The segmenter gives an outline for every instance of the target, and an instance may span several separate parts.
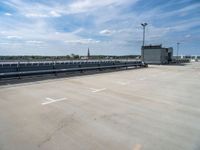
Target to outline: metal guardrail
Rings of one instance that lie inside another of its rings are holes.
[[[90,60],[74,60],[58,61],[59,60],[53,61],[0,61],[0,65],[4,65],[9,64],[7,65],[22,64],[50,64],[54,63],[58,64],[67,63],[97,63],[101,62],[99,63],[104,62],[136,62],[137,60],[137,62],[140,60],[126,59],[105,59],[103,60],[94,59]]]
[[[182,63],[189,63],[190,61],[190,59],[173,59],[171,63],[179,64]]]
[[[67,62],[67,63],[69,66],[69,68],[63,68],[57,69],[55,66],[59,64],[51,63],[51,65],[49,66],[53,67],[52,69],[38,70],[20,71],[20,66],[18,63],[15,67],[15,64],[14,66],[16,70],[17,71],[13,71],[0,73],[0,79],[7,78],[17,77],[18,78],[25,76],[43,75],[46,74],[55,74],[55,75],[59,73],[75,72],[80,71],[80,72],[85,71],[96,70],[115,69],[119,68],[138,67],[146,67],[146,65],[141,61],[111,61],[107,62],[96,62],[96,64],[93,64],[96,66],[85,66],[95,62],[74,62],[76,63]],[[30,67],[37,66],[38,68],[42,67],[41,63],[37,63],[34,65],[35,64],[30,65]],[[6,65],[2,65],[0,68],[4,68],[6,66],[9,68],[9,65],[12,66],[13,64],[6,64]],[[77,64],[79,65],[75,67],[71,67],[70,64],[72,65],[74,64],[78,65]],[[25,66],[27,65],[28,67],[27,63]],[[61,64],[63,63],[58,63]],[[64,67],[66,67],[65,65]]]

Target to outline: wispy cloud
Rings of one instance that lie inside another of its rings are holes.
[[[99,1],[93,0],[78,0],[74,2],[69,5],[70,14],[71,13],[77,13],[84,12],[93,11],[100,8],[120,6],[121,5],[128,4],[138,1],[136,0],[132,0],[130,3],[130,0],[103,0]]]
[[[111,35],[116,31],[108,30],[110,29],[106,29],[99,32],[101,35],[109,36]]]
[[[33,40],[29,41],[26,41],[26,43],[31,44],[43,44],[45,42],[41,41],[38,41]]]
[[[98,43],[101,41],[97,41],[92,39],[81,39],[77,40],[66,40],[65,43],[74,44],[89,44],[94,43]]]
[[[5,38],[10,39],[23,39],[21,38],[23,37],[14,35],[10,35]]]

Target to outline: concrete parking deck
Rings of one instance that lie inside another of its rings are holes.
[[[12,85],[0,86],[0,150],[35,150],[39,149],[46,150],[200,150],[200,63],[192,63],[184,66],[151,66],[148,68],[84,76],[58,79],[27,83]]]

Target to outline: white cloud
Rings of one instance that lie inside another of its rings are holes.
[[[101,8],[105,9],[110,7],[111,8],[118,6],[131,4],[139,0],[103,0],[99,1],[95,0],[80,0],[72,1],[71,3],[65,2],[60,3],[58,2],[51,3],[47,4],[49,5],[36,2],[32,2],[30,3],[20,0],[7,0],[9,1],[4,1],[5,4],[18,10],[18,12],[22,14],[27,17],[59,17],[63,15],[76,14],[78,13],[89,12],[97,10]]]
[[[190,38],[191,36],[192,35],[189,34],[185,35],[185,38]]]
[[[12,14],[10,13],[5,13],[4,15],[8,16],[12,16]]]
[[[98,0],[100,1],[96,0],[78,0],[74,2],[69,5],[69,9],[71,12],[72,13],[78,13],[83,12],[92,11],[96,9],[104,7],[104,8],[107,7],[111,7],[127,4],[136,2],[138,0]]]
[[[59,17],[63,16],[59,13],[53,10],[52,11],[43,13],[34,13],[36,12],[32,13],[26,13],[25,15],[26,17],[39,18],[55,17]]]
[[[11,43],[5,42],[0,42],[0,45],[9,45]]]
[[[172,28],[166,27],[156,27],[152,25],[149,25],[146,32],[147,35],[146,36],[147,39],[149,40],[153,39],[152,40],[158,39],[163,37],[172,30],[170,29]]]
[[[5,38],[10,39],[22,39],[22,37],[20,36],[13,35],[9,35]]]
[[[192,28],[200,25],[200,20],[198,19],[192,19],[194,18],[182,21],[179,21],[171,24],[169,27],[171,30],[172,31],[180,31],[178,32],[183,31],[184,31],[188,30]]]
[[[96,40],[90,39],[79,39],[77,40],[66,40],[65,43],[74,44],[93,44],[101,42]]]
[[[25,16],[28,17],[48,17],[48,16],[44,14],[34,13],[26,13]]]
[[[29,40],[31,41],[26,41],[26,43],[31,44],[43,44],[44,42],[45,41],[41,41]]]
[[[156,16],[157,18],[161,18],[163,19],[167,17],[179,16],[183,16],[182,17],[187,15],[191,13],[193,11],[199,10],[200,8],[200,4],[198,3],[193,3],[195,4],[188,5],[182,8],[170,11],[166,11],[164,12],[163,13],[162,8],[157,8],[153,9],[153,12],[152,10],[154,17]],[[147,12],[150,13],[152,12]]]
[[[7,32],[5,31],[0,31],[1,34],[5,34]]]
[[[19,13],[27,17],[37,18],[54,17],[60,17],[61,15],[60,11],[65,10],[66,9],[62,8],[62,5],[59,6],[55,5],[45,5],[41,3],[34,2],[30,3],[20,0],[7,0],[9,1],[4,1],[5,4],[10,6],[11,7],[15,8],[18,12]]]
[[[50,11],[51,16],[56,17],[60,17],[62,15],[56,11],[52,10],[53,11]]]
[[[109,36],[113,34],[114,32],[114,31],[106,29],[99,32],[101,35]]]

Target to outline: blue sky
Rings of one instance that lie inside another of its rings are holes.
[[[200,0],[0,0],[0,55],[65,55],[73,53],[83,55],[87,55],[87,48],[89,47],[92,54],[119,55],[136,54],[140,54],[140,49],[142,42],[142,28],[140,24],[147,21],[148,25],[146,31],[146,44],[162,44],[167,47],[174,47],[174,51],[176,51],[176,43],[180,41],[180,54],[185,55],[200,55]]]

